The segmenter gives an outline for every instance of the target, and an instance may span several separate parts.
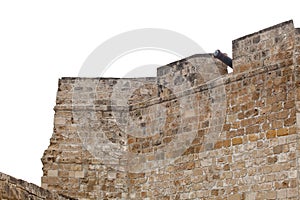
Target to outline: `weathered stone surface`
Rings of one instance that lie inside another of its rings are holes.
[[[3,200],[21,200],[25,199],[38,200],[45,200],[43,199],[52,200],[75,200],[74,198],[70,198],[59,194],[54,192],[50,192],[50,191],[37,186],[31,183],[28,183],[24,181],[10,176],[2,173],[0,173],[0,199]]]
[[[300,187],[298,165],[300,161],[299,153],[300,103],[300,72],[299,68],[300,58],[300,31],[294,28],[291,20],[233,41],[233,73],[228,74],[225,66],[209,54],[192,56],[159,68],[157,78],[119,79],[93,78],[63,78],[59,80],[59,87],[55,109],[54,132],[49,145],[42,158],[44,174],[42,178],[42,186],[50,190],[81,199],[297,199]]]

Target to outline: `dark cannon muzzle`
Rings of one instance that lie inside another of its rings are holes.
[[[232,59],[230,58],[219,50],[216,50],[213,55],[214,57],[219,59],[220,60],[228,66],[232,68],[233,68],[232,65]]]

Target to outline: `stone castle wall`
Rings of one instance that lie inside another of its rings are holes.
[[[2,173],[0,173],[0,199],[3,200],[23,200],[27,199],[34,200],[45,200],[43,199],[52,200],[74,200],[76,199],[65,197],[67,196],[56,194],[58,193],[51,192],[47,190],[30,183],[27,183],[27,182],[10,176]]]
[[[159,68],[157,72],[157,78],[120,79],[112,78],[60,78],[55,109],[54,132],[49,145],[42,158],[43,168],[42,187],[79,199],[299,199],[299,158],[300,91],[299,87],[300,39],[299,29],[295,29],[291,20],[233,41],[233,73],[228,74],[225,66],[209,54],[195,55]]]

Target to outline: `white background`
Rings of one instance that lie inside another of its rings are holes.
[[[160,0],[143,1],[139,0],[118,1],[114,0],[106,1],[98,1],[59,0],[45,1],[39,0],[38,1],[0,1],[0,85],[1,89],[0,108],[0,171],[39,185],[42,174],[42,165],[40,159],[48,145],[53,131],[53,118],[58,78],[66,76],[77,76],[84,61],[93,50],[103,42],[114,36],[123,32],[141,28],[162,28],[178,32],[197,42],[207,53],[218,49],[231,55],[231,44],[232,40],[293,18],[296,27],[300,27],[300,16],[297,1],[261,1],[257,0],[247,1],[226,1],[222,0],[206,1],[193,0],[189,1]],[[173,61],[173,57],[152,56],[150,56],[154,63],[163,65]],[[135,65],[135,59],[131,59],[130,64]],[[136,60],[141,57],[137,55]]]

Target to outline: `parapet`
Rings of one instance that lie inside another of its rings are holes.
[[[235,40],[232,42],[233,50],[233,70],[235,74],[250,71],[256,69],[265,67],[274,66],[292,65],[293,63],[294,48],[295,42],[295,34],[297,31],[297,29],[295,30],[292,19],[290,20],[279,24],[245,36]]]
[[[157,71],[157,85],[169,88],[175,93],[183,92],[183,91],[206,83],[224,75],[228,73],[227,66],[218,60],[214,58],[212,54],[197,54],[186,58],[169,64],[158,68]]]

